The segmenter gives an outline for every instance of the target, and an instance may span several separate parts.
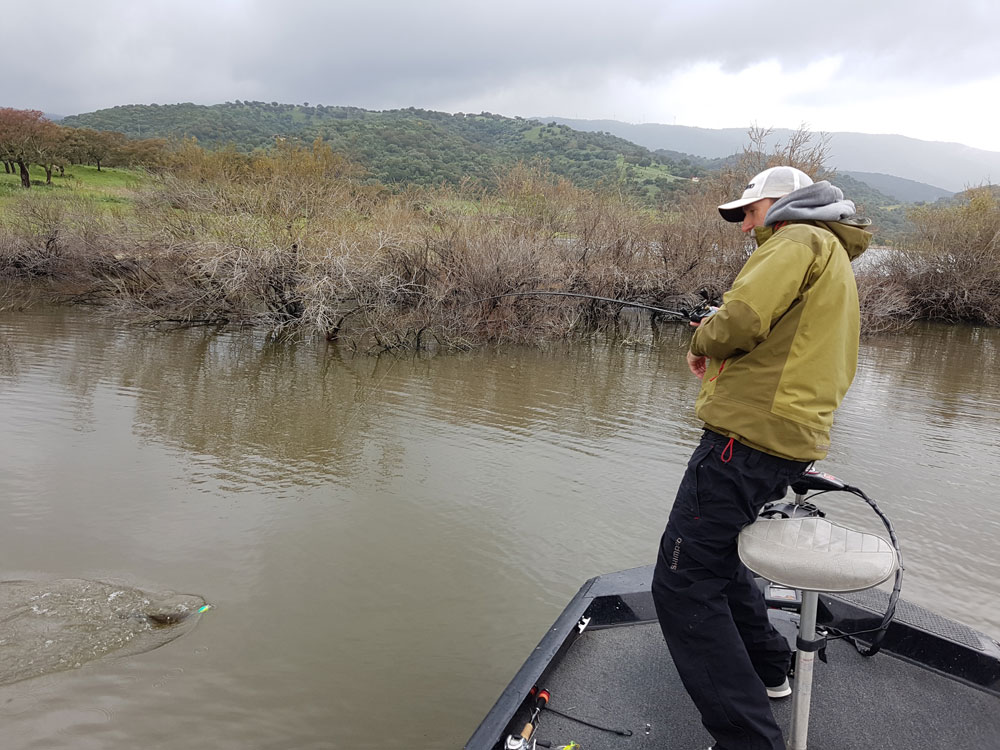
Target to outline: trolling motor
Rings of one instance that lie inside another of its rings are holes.
[[[863,633],[831,635],[816,630],[819,592],[847,592],[864,590],[882,584],[895,573],[894,587],[881,626],[867,633],[874,633],[869,647],[853,644],[864,657],[876,654],[893,616],[901,587],[903,569],[897,538],[889,520],[865,492],[811,466],[791,484],[795,497],[793,502],[772,502],[764,506],[757,521],[744,528],[739,537],[739,557],[750,570],[801,599],[799,631],[796,643],[795,673],[789,750],[806,750],[813,673],[817,652],[822,660],[827,641],[836,637],[853,637]],[[870,505],[885,525],[891,541],[826,521],[824,512],[807,500],[830,491],[843,491],[859,496]]]

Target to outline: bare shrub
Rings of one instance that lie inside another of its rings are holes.
[[[493,205],[493,210],[508,221],[519,223],[524,231],[536,234],[556,235],[567,232],[576,208],[584,193],[567,180],[550,173],[542,162],[527,164],[520,162],[510,168],[497,171],[494,176],[497,200]]]
[[[740,194],[748,177],[762,167],[785,162],[824,177],[825,139],[814,144],[803,130],[773,151],[766,149],[767,131],[756,129],[738,165],[698,184],[658,212],[637,204],[615,189],[586,191],[550,174],[541,163],[518,164],[495,175],[495,191],[465,184],[456,189],[407,189],[395,192],[366,182],[363,172],[322,144],[279,143],[267,153],[205,152],[192,143],[181,144],[171,169],[151,180],[126,214],[42,195],[12,204],[0,226],[0,277],[11,280],[38,278],[57,280],[80,300],[109,300],[139,319],[177,324],[254,324],[281,332],[318,333],[361,351],[435,347],[466,348],[488,342],[533,342],[636,320],[615,303],[548,297],[501,297],[507,293],[540,290],[576,292],[677,309],[701,292],[716,297],[728,288],[753,248],[752,241],[719,216],[717,206]],[[930,250],[945,236],[964,247],[984,247],[972,266],[979,268],[996,253],[995,198],[977,199],[943,217],[928,211],[925,225],[935,231],[912,250],[922,261],[914,266],[909,255],[890,256],[858,273],[865,329],[884,330],[929,311],[954,310],[955,299],[971,299],[973,283],[943,301],[920,286],[950,275],[972,275],[957,251]],[[974,282],[987,294],[1000,273]]]
[[[946,205],[929,205],[913,209],[910,214],[917,231],[903,242],[903,246],[914,260],[909,267],[898,269],[897,275],[904,280],[915,309],[920,317],[951,322],[966,321],[1000,325],[1000,200],[997,187],[983,187],[966,191],[957,202]]]
[[[54,196],[32,193],[25,193],[7,202],[6,210],[0,218],[0,276],[12,280],[58,282],[63,293],[86,286],[105,273],[114,273],[115,255],[122,238],[120,218],[114,211],[95,212],[91,203],[77,196]]]
[[[912,267],[912,260],[901,250],[879,248],[868,252],[858,264],[857,279],[862,331],[865,335],[901,330],[915,319],[916,313],[913,300],[905,282],[908,269]]]
[[[829,156],[830,136],[824,133],[814,133],[808,130],[808,126],[804,123],[791,134],[785,143],[776,143],[772,149],[767,144],[774,130],[753,125],[748,130],[749,145],[745,147],[734,170],[735,175],[745,175],[747,179],[766,169],[777,166],[790,166],[800,169],[816,181],[830,179],[836,174],[826,164]]]
[[[307,282],[303,272],[311,263],[310,256],[333,235],[358,222],[371,207],[376,190],[359,182],[360,170],[318,140],[309,147],[281,142],[266,154],[241,154],[232,149],[208,153],[189,143],[182,147],[176,167],[137,199],[135,256],[142,259],[143,273],[119,280],[115,290],[123,302],[145,311],[148,316],[178,322],[226,322],[257,323],[279,328],[300,324],[306,311],[302,291]]]
[[[676,294],[693,290],[705,290],[708,297],[719,298],[730,285],[753,249],[753,240],[739,232],[737,227],[721,218],[717,206],[732,198],[732,194],[723,194],[721,186],[711,182],[697,191],[681,197],[676,205],[676,214],[661,224],[658,247],[665,276],[666,287]]]
[[[21,196],[10,206],[8,228],[2,250],[4,269],[9,275],[29,277],[47,277],[59,274],[61,270],[65,231],[67,227],[66,214],[67,204],[63,201],[51,200],[48,196],[29,193]]]

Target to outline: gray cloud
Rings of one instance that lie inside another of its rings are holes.
[[[996,29],[1000,24],[1000,4],[964,0],[945,4],[921,0],[872,3],[850,0],[827,6],[767,0],[751,4],[726,0],[700,2],[637,0],[616,5],[604,1],[488,3],[456,0],[326,2],[276,1],[96,0],[85,3],[50,0],[19,0],[5,11],[6,27],[38,31],[6,35],[0,54],[6,72],[0,104],[69,113],[126,103],[190,101],[209,103],[240,98],[389,108],[462,102],[525,83],[574,81],[581,99],[615,77],[647,82],[698,62],[714,62],[733,72],[763,61],[778,61],[786,70],[799,70],[830,55],[843,55],[844,96],[867,87],[868,93],[980,80],[1000,73],[1000,57],[996,53]],[[746,97],[767,96],[766,80],[757,91],[737,92]]]

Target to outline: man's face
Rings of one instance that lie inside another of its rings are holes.
[[[764,198],[748,205],[743,208],[744,214],[744,219],[741,226],[741,230],[745,233],[751,232],[754,228],[764,226],[766,214],[770,207],[778,200],[774,198]]]

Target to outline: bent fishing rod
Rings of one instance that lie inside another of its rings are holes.
[[[482,298],[466,303],[468,305],[495,300],[508,297],[535,296],[556,296],[589,299],[643,309],[680,320],[699,321],[711,313],[711,308],[706,302],[696,308],[675,311],[630,301],[587,294],[572,292],[541,290],[532,290],[520,292],[511,292]]]

